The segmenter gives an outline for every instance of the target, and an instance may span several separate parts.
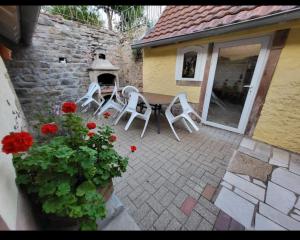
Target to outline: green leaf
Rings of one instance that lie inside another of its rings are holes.
[[[45,195],[50,195],[54,193],[56,189],[56,185],[55,182],[51,181],[52,182],[44,183],[44,184],[40,186],[39,191],[39,196],[42,197],[47,196]]]
[[[57,188],[56,195],[59,196],[65,195],[69,193],[70,191],[70,187],[69,183],[65,182],[60,184],[59,184]]]
[[[62,146],[60,147],[56,150],[55,155],[58,158],[62,158],[67,159],[71,157],[75,152],[75,151],[70,148],[66,146]]]
[[[82,221],[80,225],[80,230],[85,231],[97,230],[97,225],[95,220],[91,219],[83,221]]]
[[[93,191],[95,191],[96,187],[95,186],[92,182],[88,181],[86,181],[84,182],[77,187],[76,194],[78,196],[83,196],[87,193]]]

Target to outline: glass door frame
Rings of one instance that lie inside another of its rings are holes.
[[[205,97],[202,114],[202,121],[204,124],[227,130],[238,133],[243,134],[245,131],[252,108],[260,83],[265,67],[268,57],[270,50],[270,46],[273,35],[262,36],[264,37],[249,38],[240,40],[236,40],[228,42],[216,43],[213,50],[211,60],[209,73]],[[214,80],[218,61],[219,53],[219,49],[222,48],[238,46],[243,45],[248,45],[250,44],[261,44],[261,47],[252,78],[250,86],[244,105],[238,126],[237,128],[236,128],[213,122],[207,120],[209,107]]]

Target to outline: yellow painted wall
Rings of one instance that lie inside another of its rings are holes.
[[[280,29],[283,29],[293,27],[300,27],[300,20],[292,21],[285,23],[280,23],[273,25],[247,30],[236,32],[190,41],[151,48],[144,48],[143,78],[143,90],[149,92],[173,95],[181,91],[185,91],[187,93],[189,101],[195,103],[199,103],[200,92],[201,86],[177,86],[176,83],[175,76],[176,60],[177,48],[201,44],[206,44],[210,42],[221,42],[234,40],[242,38],[256,37],[257,36],[270,33]]]
[[[284,22],[273,25],[215,36],[201,39],[151,48],[144,48],[143,83],[144,91],[174,95],[180,91],[185,91],[188,95],[189,101],[195,103],[199,103],[200,87],[196,87],[176,86],[175,71],[177,48],[194,45],[229,41],[244,38],[249,38],[272,33],[277,30],[290,28],[291,30],[284,48],[281,54],[280,59],[273,77],[260,118],[256,127],[253,138],[260,140],[264,142],[296,152],[300,152],[300,29],[300,20],[294,20],[296,21]]]
[[[285,46],[283,49],[272,80],[262,111],[255,130],[253,138],[284,148],[300,153],[300,28],[293,28],[290,32]]]

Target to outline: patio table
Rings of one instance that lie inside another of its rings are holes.
[[[160,119],[161,109],[162,105],[169,105],[175,96],[167,95],[163,94],[159,94],[147,92],[141,92],[141,93],[146,99],[149,103],[154,111],[154,114],[156,119],[157,131],[159,135],[160,133]],[[144,106],[140,107],[143,108],[143,107]]]

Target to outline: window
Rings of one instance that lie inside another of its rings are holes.
[[[207,51],[207,46],[190,46],[192,47],[187,47],[178,49],[177,53],[176,70],[176,80],[198,81],[202,81],[206,61]]]

